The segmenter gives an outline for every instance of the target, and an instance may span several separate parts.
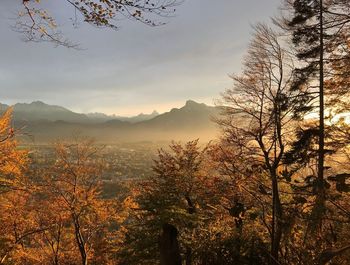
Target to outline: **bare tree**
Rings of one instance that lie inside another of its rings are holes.
[[[223,105],[223,117],[217,121],[224,131],[224,142],[226,146],[233,146],[238,157],[237,161],[245,160],[244,164],[260,168],[263,174],[267,174],[270,183],[267,187],[262,184],[258,187],[263,190],[267,197],[271,195],[272,220],[269,229],[271,240],[271,264],[278,264],[279,254],[284,222],[284,211],[280,196],[279,181],[290,178],[290,173],[285,172],[283,158],[290,145],[291,140],[288,136],[288,129],[291,125],[292,113],[299,95],[290,91],[291,75],[293,67],[291,57],[283,48],[278,34],[266,26],[258,25],[255,29],[255,36],[249,47],[248,54],[244,61],[243,74],[232,76],[234,83],[234,87],[227,90],[223,95],[221,104]],[[241,165],[236,165],[238,175]]]

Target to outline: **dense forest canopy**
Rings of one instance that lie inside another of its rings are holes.
[[[54,156],[39,163],[30,151],[19,147],[17,135],[22,133],[11,125],[11,107],[0,118],[0,264],[112,264],[209,265],[238,264],[301,265],[350,264],[350,145],[349,104],[350,2],[346,0],[285,0],[282,4],[282,14],[269,25],[257,24],[242,64],[242,72],[231,76],[234,84],[223,92],[218,106],[222,112],[213,119],[221,130],[220,137],[204,144],[196,140],[183,144],[174,142],[167,148],[159,149],[150,174],[130,181],[116,182],[115,194],[106,196],[104,187],[111,182],[103,176],[108,164],[102,154],[103,148],[88,139],[79,139],[75,142],[56,142]],[[145,15],[169,16],[179,1],[145,1],[103,0],[71,2],[67,0],[83,17],[86,22],[99,26],[116,27],[113,19],[119,14],[151,25],[155,25]],[[48,40],[68,46],[42,25],[55,29],[54,21],[40,9],[40,1],[23,0],[26,20],[18,25],[30,40]]]

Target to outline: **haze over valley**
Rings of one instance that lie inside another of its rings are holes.
[[[114,115],[108,115],[101,113],[94,113],[84,114],[74,112],[62,107],[53,105],[49,105],[39,101],[35,101],[31,103],[18,103],[13,106],[14,123],[16,128],[20,130],[22,138],[25,142],[42,143],[49,143],[58,139],[65,140],[71,139],[77,136],[91,137],[100,143],[152,141],[189,140],[199,138],[204,141],[210,140],[216,137],[218,130],[213,118],[219,114],[219,108],[189,100],[180,108],[174,108],[165,113],[159,114],[156,110],[149,114],[141,114],[131,117],[125,117]],[[5,111],[9,106],[2,103],[1,110]]]

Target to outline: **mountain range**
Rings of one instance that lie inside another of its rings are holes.
[[[39,101],[35,101],[31,103],[18,103],[12,106],[14,111],[14,120],[19,121],[61,121],[83,123],[95,123],[104,122],[115,119],[132,123],[138,122],[154,118],[155,116],[160,115],[155,111],[150,114],[144,114],[142,113],[136,116],[132,117],[126,117],[113,115],[109,115],[102,113],[89,113],[87,114],[77,113],[63,107],[55,105],[48,105],[43,102]],[[0,104],[0,112],[5,110],[10,107],[5,104]]]
[[[31,103],[18,103],[13,106],[13,114],[15,127],[19,128],[24,136],[22,140],[26,141],[40,143],[46,143],[54,141],[58,139],[68,139],[78,135],[96,138],[97,142],[109,143],[118,142],[154,141],[187,140],[199,138],[203,140],[213,139],[216,135],[218,131],[216,124],[211,119],[220,113],[217,107],[210,106],[190,100],[188,100],[182,108],[174,108],[167,112],[160,114],[155,111],[150,114],[142,114],[132,117],[125,117],[114,115],[108,115],[101,113],[91,113],[87,114],[77,113],[60,106],[46,104],[40,101],[36,101]],[[0,112],[4,112],[9,106],[4,104],[0,104]]]

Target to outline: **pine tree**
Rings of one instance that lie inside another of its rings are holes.
[[[300,107],[295,114],[302,117],[309,113],[318,112],[318,125],[300,129],[298,133],[298,139],[290,152],[291,157],[301,156],[301,160],[307,161],[314,157],[317,161],[317,178],[314,184],[316,196],[315,206],[311,218],[318,224],[325,211],[326,189],[327,184],[325,178],[325,156],[337,150],[328,149],[327,143],[331,141],[325,137],[330,134],[329,129],[325,124],[325,120],[333,110],[327,108],[328,99],[338,95],[338,91],[329,85],[334,77],[333,69],[330,67],[332,63],[341,62],[344,57],[339,48],[347,42],[344,34],[350,21],[348,14],[344,13],[343,8],[347,5],[347,1],[327,0],[295,0],[291,1],[287,0],[287,4],[293,10],[293,14],[292,18],[286,19],[284,24],[288,30],[292,33],[292,41],[296,50],[296,56],[299,61],[300,67],[294,70],[294,78],[291,90],[306,91],[299,99],[300,103]],[[314,153],[306,152],[305,148],[311,149],[311,144],[317,140],[317,151]]]

